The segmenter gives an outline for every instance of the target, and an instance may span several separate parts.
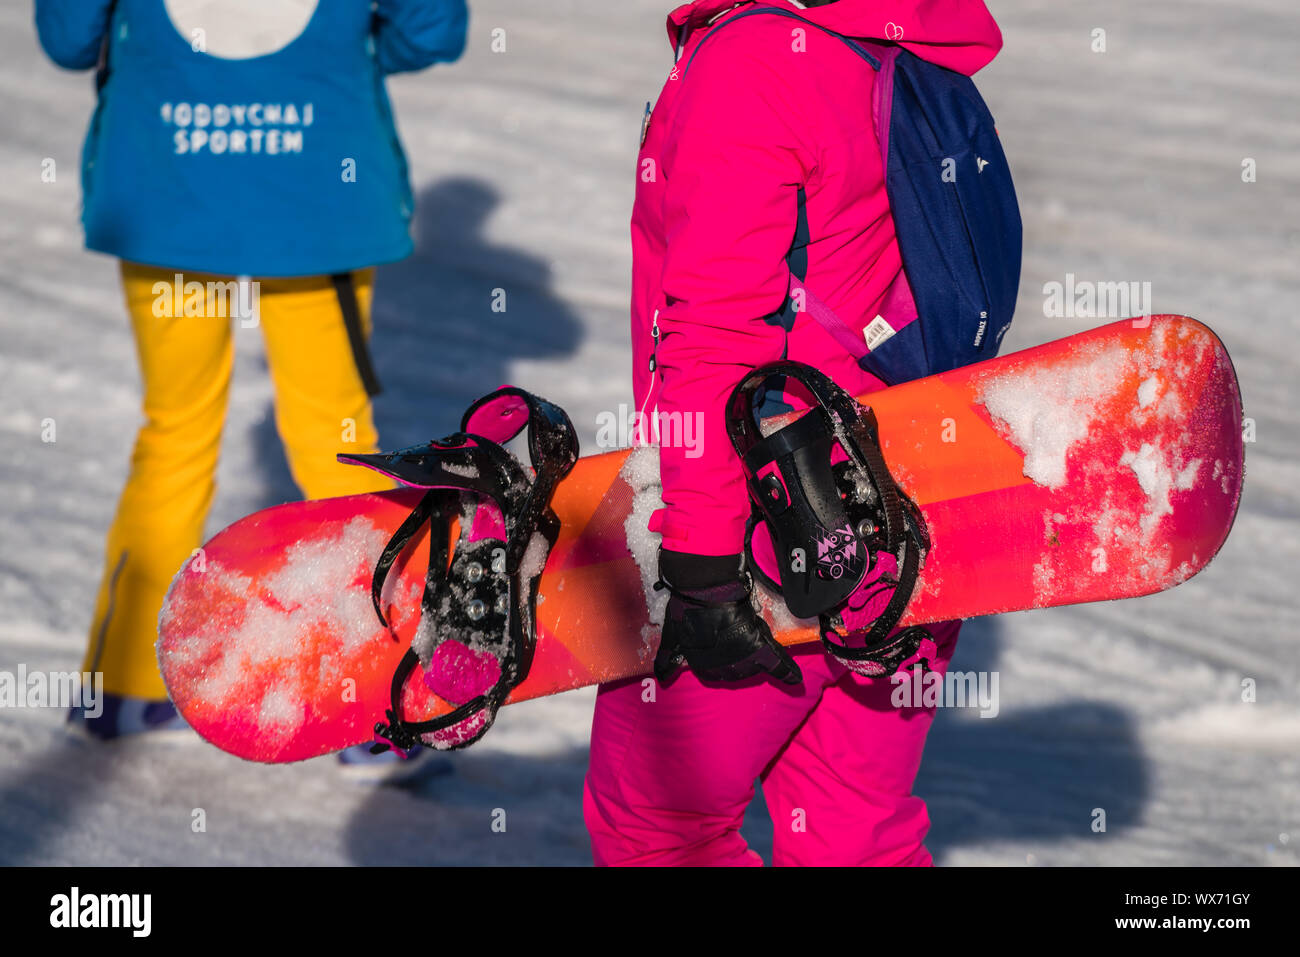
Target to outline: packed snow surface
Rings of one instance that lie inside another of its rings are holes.
[[[1053,488],[1063,487],[1067,480],[1067,461],[1071,447],[1087,437],[1097,412],[1097,406],[1112,394],[1123,377],[1131,357],[1123,348],[1088,346],[1077,359],[1028,372],[1020,371],[990,378],[983,383],[980,396],[990,414],[1008,428],[1009,436],[1024,454],[1024,475],[1038,484]]]
[[[1043,288],[1050,281],[1151,282],[1150,312],[1192,313],[1217,332],[1235,361],[1249,418],[1248,475],[1237,525],[1213,565],[1184,585],[1151,598],[1006,615],[967,623],[952,668],[999,674],[998,717],[951,709],[937,715],[915,792],[929,801],[930,847],[940,864],[1295,864],[1300,857],[1300,619],[1294,573],[1300,558],[1300,447],[1296,447],[1300,226],[1292,213],[1300,187],[1300,60],[1294,54],[1300,14],[1293,0],[1050,3],[1043,0],[988,0],[1006,41],[1001,55],[977,76],[1012,165],[1026,229],[1019,305],[1006,353],[1111,321],[1048,316]],[[375,405],[384,449],[405,448],[454,431],[468,402],[507,381],[543,394],[566,408],[590,454],[602,415],[633,407],[628,333],[629,229],[639,123],[672,64],[663,26],[669,0],[474,0],[468,53],[460,64],[395,78],[390,87],[417,194],[416,255],[376,273],[373,353],[384,388]],[[594,688],[505,708],[486,738],[408,788],[361,789],[343,782],[331,757],[283,767],[245,763],[202,743],[124,742],[104,748],[70,738],[56,709],[0,711],[0,864],[590,864],[581,806]],[[0,610],[0,670],[78,668],[99,576],[103,544],[140,418],[136,362],[114,261],[80,249],[78,160],[93,97],[91,76],[55,69],[36,49],[30,3],[0,4],[0,395]],[[236,328],[236,367],[210,534],[252,511],[297,496],[277,444],[260,330]],[[1034,472],[1050,483],[1087,415],[1086,396],[1101,383],[1079,380],[1060,423],[1047,418],[1047,394],[1015,397],[1014,423],[1037,444]],[[766,855],[772,828],[759,797],[743,831]],[[266,722],[292,719],[273,694],[260,702]],[[1224,464],[1205,461],[1195,480],[1228,482]],[[206,810],[207,832],[192,831],[193,809]],[[1107,811],[1107,831],[1092,831],[1094,808]],[[1107,52],[1093,52],[1096,28],[1106,29]],[[507,53],[492,52],[495,30],[505,31]],[[508,293],[506,312],[492,311],[496,289]],[[506,832],[492,828],[496,808],[506,812]]]
[[[263,690],[258,715],[262,733],[277,739],[292,734],[306,717],[300,703],[343,676],[333,674],[337,661],[347,659],[372,638],[378,624],[369,593],[351,586],[360,571],[373,566],[388,539],[387,533],[359,515],[346,523],[334,534],[288,546],[284,565],[259,583],[226,569],[217,561],[208,562],[203,572],[189,577],[191,587],[175,591],[164,609],[164,620],[184,613],[186,603],[216,593],[242,600],[243,615],[229,620],[210,619],[209,627],[177,640],[169,652],[178,669],[204,662],[206,649],[215,641],[223,652],[217,660],[202,667],[192,693],[206,703],[237,708],[257,693],[268,671],[274,671],[280,684]],[[305,634],[320,642],[320,666],[312,671],[298,667]]]
[[[1195,458],[1179,470],[1172,466],[1165,451],[1149,443],[1143,443],[1137,451],[1126,450],[1120,458],[1120,464],[1128,467],[1132,470],[1148,500],[1148,505],[1141,519],[1143,532],[1149,532],[1163,515],[1173,512],[1170,497],[1173,490],[1191,490],[1203,460]]]

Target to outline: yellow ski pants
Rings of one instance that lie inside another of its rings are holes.
[[[202,541],[204,522],[214,498],[216,469],[232,371],[234,323],[260,326],[274,390],[275,421],[293,477],[305,498],[333,497],[392,487],[386,479],[369,470],[336,463],[335,453],[379,451],[371,404],[346,328],[339,294],[330,276],[257,281],[256,312],[246,291],[242,306],[228,300],[231,278],[185,273],[177,289],[175,272],[123,262],[121,274],[142,376],[144,421],[134,445],[129,474],[107,540],[106,560],[82,670],[103,673],[106,692],[149,699],[167,698],[155,657],[157,620],[163,598],[174,575]],[[351,274],[362,331],[368,338],[373,269]]]

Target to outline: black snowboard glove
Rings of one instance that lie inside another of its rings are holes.
[[[750,600],[752,585],[748,575],[740,572],[741,556],[703,556],[660,550],[660,579],[655,588],[667,588],[671,592],[654,667],[658,682],[667,685],[679,666],[685,662],[702,681],[731,682],[766,673],[788,685],[802,682],[801,670],[784,648],[774,639],[768,625],[756,612]]]

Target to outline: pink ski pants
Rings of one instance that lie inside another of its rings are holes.
[[[922,844],[930,823],[924,802],[911,793],[934,709],[893,706],[890,696],[899,688],[888,679],[866,680],[849,671],[814,643],[792,649],[805,677],[802,685],[789,687],[759,677],[729,687],[705,686],[684,668],[667,688],[650,677],[601,686],[595,710],[589,767],[584,790],[584,813],[596,865],[762,865],[739,832],[758,778],[772,819],[774,865],[930,865],[931,857]],[[959,621],[931,626],[939,653],[931,662],[936,671],[945,671],[956,644]]]

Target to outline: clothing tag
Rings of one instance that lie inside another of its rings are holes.
[[[894,335],[896,331],[881,315],[877,315],[865,329],[863,334],[868,350],[873,351],[880,345]]]

